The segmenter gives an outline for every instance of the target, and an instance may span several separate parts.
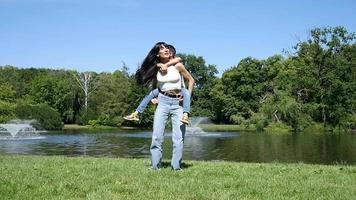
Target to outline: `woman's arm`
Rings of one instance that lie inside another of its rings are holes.
[[[175,66],[179,71],[185,80],[188,80],[188,89],[190,93],[190,95],[192,95],[193,87],[195,82],[193,77],[191,75],[186,69],[182,63],[177,63]]]

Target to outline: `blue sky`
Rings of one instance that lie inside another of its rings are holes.
[[[217,65],[220,74],[225,70],[237,64],[243,58],[250,56],[260,59],[264,59],[275,54],[281,54],[283,49],[289,50],[300,40],[304,40],[308,37],[308,33],[312,28],[330,26],[344,26],[350,32],[356,32],[356,1],[352,0],[277,1],[253,0],[249,1],[227,0],[182,0],[178,1],[136,0],[25,0],[0,0],[0,66],[9,65],[20,67],[42,67],[60,69],[72,69],[80,71],[112,72],[121,68],[123,61],[133,73],[155,43],[159,41],[164,41],[174,45],[178,52],[203,56],[207,63]]]

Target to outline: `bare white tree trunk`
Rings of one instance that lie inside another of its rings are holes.
[[[92,72],[85,72],[79,73],[79,71],[75,77],[80,87],[83,91],[85,96],[85,104],[84,104],[86,111],[88,107],[88,99],[90,94],[97,88],[97,84],[94,81],[92,76]]]
[[[277,113],[279,111],[275,110],[273,114],[277,122],[279,122],[279,119]]]

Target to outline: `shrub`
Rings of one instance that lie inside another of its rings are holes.
[[[289,133],[292,129],[292,127],[285,124],[281,122],[272,122],[270,123],[269,123],[267,127],[264,128],[264,130],[270,133]]]
[[[263,131],[266,126],[268,126],[268,120],[266,116],[261,113],[253,113],[251,119],[250,118],[250,123],[254,124],[256,128],[257,131]]]
[[[80,112],[79,117],[76,122],[77,124],[82,125],[88,125],[90,120],[96,120],[97,116],[96,112],[93,110],[89,108],[87,110],[83,109]]]
[[[230,121],[234,124],[235,124],[239,125],[244,123],[245,119],[244,117],[238,114],[234,114],[236,115],[231,115],[230,117]]]
[[[48,105],[46,104],[38,104],[34,105],[23,102],[17,104],[15,111],[18,118],[25,119],[34,119],[38,122],[33,125],[38,129],[53,130],[59,130],[63,128],[63,123],[61,119],[60,114],[54,109]]]
[[[15,118],[15,108],[14,110],[15,105],[11,103],[3,101],[0,100],[0,123],[4,123],[10,120]]]
[[[99,124],[97,120],[89,120],[88,123],[89,125],[95,128],[95,127],[99,126]]]
[[[340,125],[344,128],[349,131],[356,131],[356,114],[354,113],[352,114],[346,114],[340,121]]]

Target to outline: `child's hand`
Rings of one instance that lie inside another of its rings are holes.
[[[166,64],[162,64],[160,68],[160,71],[163,72],[167,72],[167,70],[168,66]]]
[[[185,97],[181,96],[179,97],[179,101],[183,101],[183,98]]]
[[[157,98],[153,98],[152,100],[151,98],[151,103],[156,104],[160,103],[159,102]]]

